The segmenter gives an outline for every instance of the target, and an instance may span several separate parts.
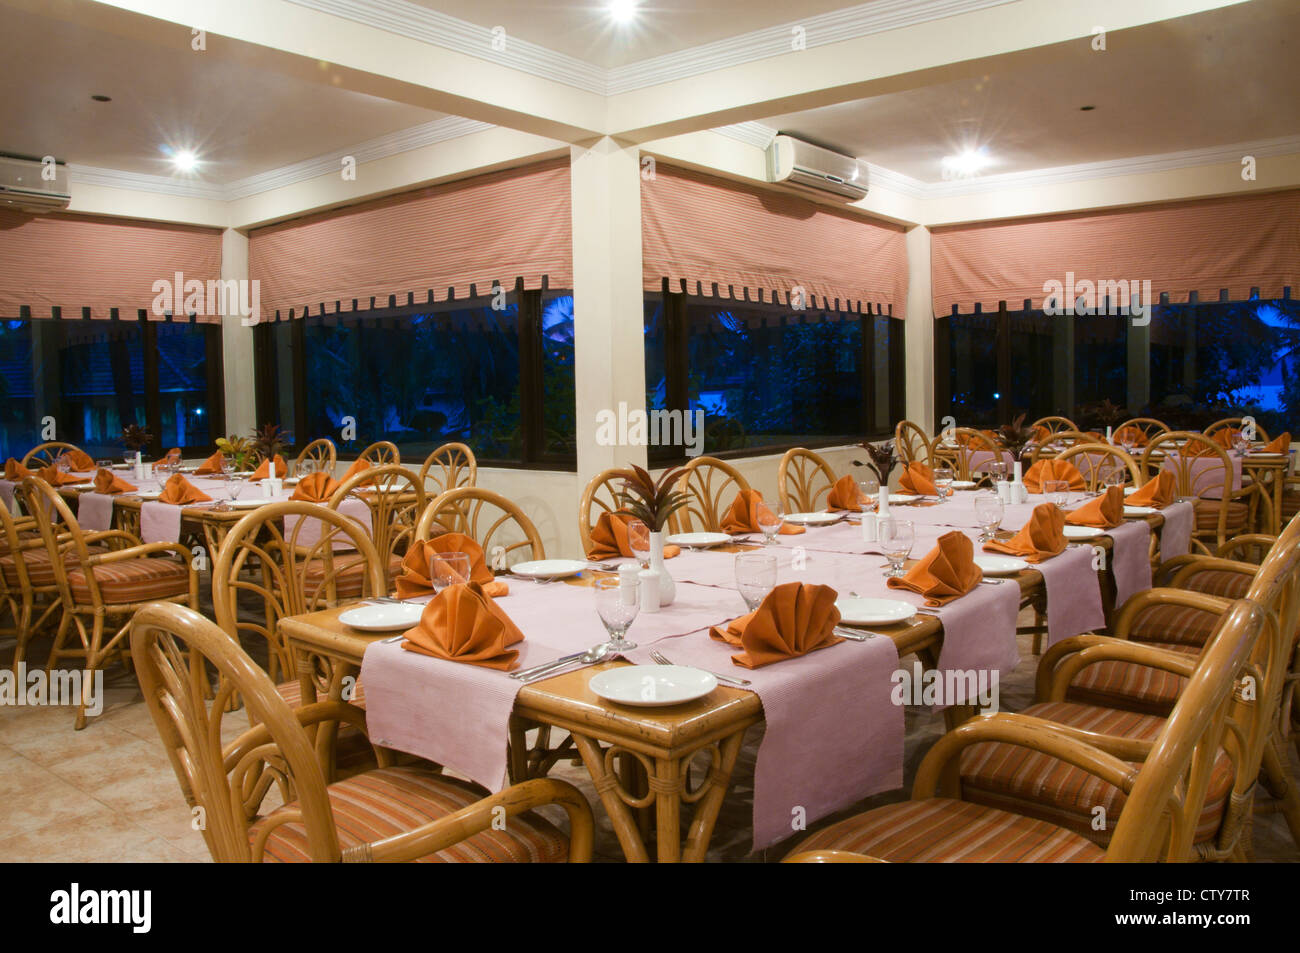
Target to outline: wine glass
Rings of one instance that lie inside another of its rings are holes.
[[[933,481],[940,501],[945,500],[950,492],[954,479],[954,475],[952,469],[946,466],[935,467],[933,474]]]
[[[738,590],[750,611],[757,609],[767,595],[775,588],[777,575],[777,560],[775,555],[751,552],[738,554],[735,561],[735,572]]]
[[[975,513],[978,524],[981,528],[980,541],[985,542],[993,540],[1000,525],[1004,514],[1004,506],[993,492],[982,492],[976,495],[975,504]]]
[[[215,492],[216,501],[211,508],[214,511],[227,511],[231,508],[227,499],[228,495],[228,488],[231,480],[231,476],[226,469],[223,462],[222,466],[206,477],[216,484]]]
[[[914,526],[912,521],[889,517],[881,522],[879,532],[879,543],[889,563],[889,568],[884,574],[889,577],[902,577],[905,573],[903,566],[911,552],[914,542]]]
[[[760,502],[757,507],[755,520],[764,536],[763,545],[775,545],[774,540],[784,521],[784,508],[780,502]]]
[[[1008,476],[1008,468],[1007,463],[1003,460],[997,460],[988,464],[987,471],[991,477],[995,485],[1006,481]]]
[[[96,470],[102,469],[111,470],[114,465],[112,459],[101,459],[95,461],[95,466]]]
[[[650,532],[647,526],[643,521],[634,519],[628,521],[626,525],[628,537],[628,545],[632,555],[638,562],[643,570],[649,567],[650,553]]]
[[[449,586],[468,582],[471,577],[471,564],[469,555],[463,552],[454,551],[437,554],[430,567],[431,581],[435,593],[440,592]]]
[[[1105,473],[1103,477],[1103,484],[1108,489],[1112,487],[1124,487],[1127,482],[1127,473],[1124,467],[1116,465]]]
[[[295,470],[295,475],[300,482],[307,477],[316,472],[317,468],[317,462],[315,458],[310,457],[306,457],[296,463]]]
[[[880,488],[879,480],[874,476],[868,475],[857,481],[859,492],[859,507],[862,514],[868,513],[874,505]]]
[[[597,611],[610,637],[606,644],[611,654],[636,648],[636,644],[625,639],[626,632],[638,614],[640,598],[638,579],[627,579],[604,577],[595,580],[593,585]]]
[[[247,484],[247,478],[232,471],[228,477],[226,490],[232,503],[237,500]]]
[[[1069,482],[1062,480],[1048,480],[1043,482],[1043,491],[1048,501],[1063,510],[1068,502],[1069,490]]]

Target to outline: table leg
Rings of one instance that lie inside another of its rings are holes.
[[[681,837],[680,818],[683,788],[683,773],[680,761],[675,758],[665,759],[655,758],[653,774],[650,779],[650,790],[653,795],[656,808],[657,844],[657,860],[661,863],[678,863],[681,858]]]
[[[649,857],[631,809],[620,792],[618,779],[615,773],[607,769],[606,756],[594,738],[574,733],[573,737],[598,793],[628,862],[639,863],[648,862]]]
[[[743,742],[745,728],[727,737],[720,742],[718,759],[697,794],[703,793],[696,805],[687,840],[683,859],[690,863],[704,863],[719,812],[730,786],[731,775]]]

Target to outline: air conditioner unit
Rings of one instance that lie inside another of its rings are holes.
[[[786,135],[775,136],[767,151],[768,181],[824,195],[834,195],[850,203],[866,197],[868,189],[866,164],[853,157],[841,154]]]
[[[32,213],[41,213],[66,209],[70,203],[67,166],[62,163],[51,163],[52,178],[47,178],[46,166],[40,161],[0,154],[0,207]]]

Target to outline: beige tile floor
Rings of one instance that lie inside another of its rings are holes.
[[[191,828],[191,817],[133,676],[117,665],[107,678],[105,712],[80,733],[72,730],[73,711],[63,708],[0,708],[0,861],[202,862],[210,859],[201,835]],[[722,812],[709,854],[710,860],[756,862],[779,860],[798,840],[754,854],[749,850],[749,818],[752,805],[752,772],[761,733],[751,729],[737,767],[733,789]],[[924,709],[908,709],[906,724],[906,788],[873,797],[844,813],[903,799],[920,759],[943,730],[942,717]],[[1253,836],[1257,861],[1300,861],[1300,855],[1279,815],[1257,817]],[[553,773],[580,786],[594,807],[597,819],[597,860],[621,861],[621,852],[583,768],[565,763]],[[1003,707],[1014,711],[1030,703],[1035,662],[1025,637],[1020,668],[1002,686]],[[248,724],[240,712],[226,718],[225,735],[233,737]],[[13,642],[0,640],[0,664],[10,664]],[[34,646],[34,662],[42,662],[46,641]],[[1300,763],[1291,751],[1292,767],[1300,778]]]

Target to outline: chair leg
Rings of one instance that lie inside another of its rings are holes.
[[[93,622],[91,636],[84,667],[81,691],[74,730],[83,730],[87,723],[86,710],[93,687],[95,673],[102,668],[101,648],[105,623],[103,615],[96,615]]]
[[[1300,792],[1282,760],[1281,752],[1272,738],[1264,745],[1262,768],[1269,790],[1275,793],[1294,842],[1300,849]]]
[[[70,653],[64,648],[73,619],[72,614],[65,610],[61,616],[60,623],[55,636],[47,662],[46,669],[47,675],[54,670],[58,661],[65,655]]]

